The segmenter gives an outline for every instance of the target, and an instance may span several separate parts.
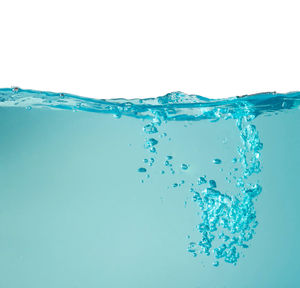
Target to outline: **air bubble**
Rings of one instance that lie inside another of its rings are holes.
[[[117,119],[120,119],[121,118],[121,114],[119,113],[115,113],[117,114],[113,114],[113,117]],[[74,110],[77,111],[77,108]]]
[[[150,123],[152,124],[148,124],[143,127],[144,132],[148,134],[154,134],[158,132],[157,128],[153,125],[155,124]]]
[[[216,188],[217,187],[216,182],[215,180],[209,180],[209,184],[211,188]]]
[[[154,147],[152,147],[148,150],[152,153],[155,153],[156,152],[156,148]]]
[[[216,164],[221,164],[222,163],[221,159],[220,159],[217,158],[213,160],[213,163]]]
[[[219,265],[219,261],[214,261],[212,265],[215,267],[218,267]]]
[[[190,167],[186,164],[181,164],[181,168],[182,170],[186,170]]]
[[[188,246],[188,252],[193,253],[197,252],[196,251],[197,244],[194,242],[190,242]]]
[[[197,180],[198,185],[201,185],[207,183],[207,181],[205,177],[199,177],[198,182]]]
[[[167,133],[163,133],[158,136],[161,138],[163,138],[167,136]]]
[[[148,142],[150,146],[154,146],[158,144],[158,141],[156,139],[152,138],[151,137],[148,141]]]

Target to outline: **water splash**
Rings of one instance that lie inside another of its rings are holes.
[[[224,108],[215,107],[215,109],[210,111],[209,118],[215,121],[221,119],[235,119],[240,135],[241,141],[241,145],[237,147],[238,157],[233,158],[232,163],[240,162],[242,166],[239,177],[235,176],[236,181],[236,185],[239,189],[239,193],[222,193],[221,190],[217,190],[217,185],[216,181],[212,179],[207,181],[206,176],[200,177],[196,183],[203,188],[200,190],[192,186],[190,190],[193,194],[192,199],[198,206],[202,214],[201,215],[202,222],[197,226],[200,236],[200,240],[190,242],[187,250],[195,257],[202,253],[210,257],[212,253],[214,257],[213,266],[218,267],[221,259],[228,263],[236,265],[240,256],[240,251],[249,247],[248,242],[253,238],[258,222],[256,219],[256,213],[254,201],[262,191],[262,187],[257,182],[253,182],[248,179],[253,173],[258,174],[261,170],[260,159],[260,155],[263,145],[260,140],[257,129],[251,122],[259,113],[246,101],[239,103],[236,109],[229,112]],[[163,123],[167,123],[167,118],[166,113],[155,111],[151,122],[145,125],[143,129],[147,135],[151,131],[159,132],[159,127]],[[146,137],[146,141],[145,148],[151,151],[152,146],[159,144],[155,139]],[[165,166],[170,167],[172,174],[176,173],[169,161],[174,158],[166,156]],[[182,103],[178,97],[171,97],[175,94],[167,96],[170,101],[176,101]],[[216,158],[211,162],[217,165],[222,165],[222,159]],[[184,163],[180,165],[182,170],[188,170],[189,165]],[[180,185],[174,182],[171,187],[176,188]],[[200,115],[198,115],[193,120],[199,120]],[[163,104],[170,104],[169,101],[164,101]],[[233,171],[239,171],[236,167]],[[173,110],[173,114],[177,113]],[[186,120],[186,116],[182,119]]]
[[[261,114],[265,114],[293,109],[299,109],[300,105],[300,92],[291,92],[286,94],[282,94],[273,92],[263,93],[225,99],[212,99],[206,98],[196,95],[190,95],[180,92],[173,92],[160,97],[144,99],[118,99],[102,100],[82,97],[70,94],[30,90],[26,90],[16,87],[12,88],[4,88],[0,89],[0,107],[24,107],[38,108],[61,109],[77,111],[86,111],[98,113],[108,113],[119,117],[126,116],[150,120],[149,126],[145,126],[145,133],[154,134],[158,132],[157,128],[164,121],[196,121],[206,119],[217,121],[221,119],[241,119],[242,116],[250,115],[254,118]]]
[[[300,92],[294,92],[286,94],[266,93],[226,99],[210,99],[195,95],[188,95],[181,92],[173,92],[161,97],[145,99],[128,99],[102,100],[90,99],[68,94],[23,90],[17,87],[13,88],[0,89],[0,107],[22,107],[29,111],[38,108],[61,109],[111,114],[118,118],[125,116],[143,119],[148,122],[143,126],[145,138],[144,147],[152,155],[144,159],[144,164],[151,166],[158,162],[156,158],[161,139],[167,140],[165,131],[160,134],[160,127],[170,121],[199,121],[205,119],[212,121],[234,119],[241,138],[241,144],[237,147],[238,157],[232,157],[232,163],[240,163],[243,169],[234,168],[238,176],[234,178],[234,184],[238,189],[238,193],[224,193],[215,180],[208,176],[204,175],[194,181],[197,184],[190,187],[186,186],[186,190],[192,192],[192,200],[197,206],[201,214],[201,221],[198,225],[199,239],[189,242],[188,251],[195,257],[201,254],[214,256],[213,266],[218,267],[221,260],[236,265],[242,251],[248,248],[249,242],[255,234],[255,229],[259,223],[256,218],[255,201],[263,189],[252,176],[261,172],[260,158],[263,145],[260,140],[258,131],[252,121],[261,114],[276,113],[291,109],[300,109]],[[165,155],[164,169],[159,171],[162,175],[168,172],[175,174],[177,169],[173,164],[174,157],[170,155]],[[149,178],[148,170],[144,167],[138,167],[137,172]],[[184,163],[178,168],[186,173],[190,170],[188,163]],[[171,183],[172,187],[176,188],[183,184],[182,179],[177,179],[178,181]],[[222,167],[222,159],[217,158],[210,160]]]

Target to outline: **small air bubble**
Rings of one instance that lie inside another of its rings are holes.
[[[148,124],[144,126],[143,129],[145,133],[149,134],[153,134],[158,132],[157,128],[153,125],[155,124]]]
[[[156,148],[155,147],[151,147],[149,151],[152,153],[155,153],[156,152]]]
[[[212,265],[215,267],[218,267],[219,265],[219,261],[214,261]]]
[[[213,163],[216,164],[221,164],[222,163],[221,159],[220,159],[217,158],[213,160]]]
[[[216,188],[217,186],[215,180],[209,180],[209,184],[211,188]]]
[[[121,118],[121,114],[117,113],[119,114],[114,114],[113,117],[117,119],[120,119]]]
[[[149,161],[149,166],[152,166],[155,160],[154,158],[150,158]]]
[[[195,253],[197,245],[195,242],[190,242],[188,245],[188,252]]]
[[[152,138],[150,138],[147,143],[149,146],[154,146],[158,144],[158,141],[156,139]]]
[[[198,185],[201,185],[207,183],[207,179],[206,181],[205,177],[199,177],[198,182],[197,180]]]
[[[163,133],[158,136],[161,138],[163,138],[167,136],[167,133]]]
[[[186,164],[181,164],[181,168],[182,170],[186,170],[190,167]]]

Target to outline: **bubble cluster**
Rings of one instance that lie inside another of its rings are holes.
[[[260,159],[260,152],[264,146],[260,141],[256,127],[252,124],[248,124],[249,120],[244,116],[243,118],[238,120],[237,126],[240,131],[240,135],[242,140],[242,147],[239,147],[238,151],[240,156],[240,161],[243,165],[244,169],[244,173],[243,177],[246,178],[250,176],[254,173],[258,173],[261,171],[260,162],[259,157]]]
[[[248,178],[253,174],[257,174],[261,171],[260,158],[260,154],[263,147],[256,128],[251,122],[255,117],[246,109],[243,114],[239,109],[239,113],[227,115],[224,119],[236,119],[237,128],[240,134],[241,144],[237,146],[237,153],[238,157],[233,156],[231,161],[232,165],[236,165],[240,162],[241,168],[233,167],[231,172],[225,178],[229,184],[232,184],[238,188],[238,193],[230,192],[222,193],[222,187],[218,187],[216,180],[212,179],[207,179],[206,175],[200,176],[196,181],[197,185],[191,184],[189,191],[192,192],[192,201],[198,205],[201,217],[201,221],[196,227],[200,235],[199,239],[189,242],[187,250],[195,257],[202,254],[215,258],[212,265],[217,268],[221,263],[222,258],[227,263],[236,265],[240,257],[242,250],[249,247],[249,242],[255,234],[255,229],[258,224],[254,202],[262,191],[262,187],[257,183],[252,183]],[[149,135],[159,132],[159,127],[163,121],[167,124],[165,112],[160,113],[155,113],[152,121],[144,126],[143,129],[146,134],[145,143],[145,147],[150,153],[155,153],[158,158],[157,149],[159,145],[158,140]],[[168,171],[174,175],[177,168],[173,161],[174,157],[170,155],[166,155],[163,161],[163,165],[166,169],[161,170],[159,174],[163,175]],[[222,167],[217,170],[223,172],[224,161],[218,158],[213,158],[212,163]],[[178,168],[182,171],[187,171],[182,173],[188,173],[190,164],[185,163],[181,163]],[[184,184],[184,180],[179,180],[170,184],[171,188],[177,188]],[[215,113],[216,117],[222,118],[224,111],[216,108]],[[221,142],[228,145],[228,138]],[[187,202],[183,203],[186,207]]]
[[[263,146],[259,138],[256,128],[253,124],[249,124],[249,118],[243,117],[237,120],[237,125],[240,131],[242,142],[242,146],[238,147],[239,159],[234,158],[233,164],[238,161],[242,163],[243,169],[241,177],[235,177],[236,181],[236,186],[240,189],[237,195],[223,193],[216,189],[217,185],[215,180],[209,180],[208,187],[199,191],[194,188],[190,190],[193,192],[193,201],[196,202],[202,212],[202,221],[197,228],[201,235],[201,240],[194,247],[192,252],[193,256],[200,254],[206,254],[208,257],[212,252],[216,260],[212,266],[219,266],[219,260],[224,258],[224,261],[235,265],[240,257],[239,249],[244,249],[249,247],[247,243],[252,239],[255,233],[255,229],[258,224],[256,217],[256,211],[254,205],[254,201],[262,191],[262,187],[258,183],[253,184],[244,181],[254,173],[260,173],[260,159],[259,161],[260,151]],[[204,177],[199,177],[198,182],[199,188],[208,182]],[[224,242],[219,245],[217,240]],[[215,158],[214,163],[218,164],[222,162],[216,163]]]
[[[261,186],[257,185],[253,187],[242,191],[242,197],[230,196],[210,187],[207,187],[200,191],[193,189],[193,199],[202,211],[202,221],[197,228],[201,235],[201,239],[194,248],[193,254],[200,254],[205,253],[208,257],[212,252],[215,258],[219,259],[223,258],[225,262],[236,264],[240,256],[238,251],[238,247],[244,248],[248,248],[247,242],[252,239],[252,238],[255,233],[254,229],[257,225],[256,218],[256,214],[253,201],[261,192]],[[216,239],[220,239],[225,242],[214,248],[214,243]]]

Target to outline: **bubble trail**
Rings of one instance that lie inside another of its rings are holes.
[[[237,147],[238,157],[232,157],[232,164],[240,162],[244,168],[240,170],[240,177],[234,176],[235,184],[226,176],[225,180],[239,188],[239,193],[234,194],[222,193],[222,186],[217,191],[217,184],[215,180],[207,180],[205,175],[196,179],[197,184],[203,190],[199,191],[191,187],[190,190],[193,194],[192,201],[196,202],[201,212],[202,222],[196,227],[200,235],[200,239],[189,244],[188,251],[195,257],[201,254],[209,256],[212,255],[215,259],[212,264],[215,268],[220,266],[220,260],[224,259],[224,262],[236,265],[240,257],[240,250],[245,249],[249,247],[248,242],[252,239],[255,234],[255,229],[258,223],[256,219],[256,213],[254,205],[254,201],[262,191],[261,186],[256,183],[253,184],[247,180],[252,174],[260,172],[260,152],[263,146],[259,139],[258,133],[255,126],[250,123],[255,117],[249,109],[243,109],[237,108],[235,113],[217,108],[208,115],[213,119],[218,120],[222,117],[224,120],[231,119],[235,119],[241,138],[241,145]],[[153,131],[158,132],[158,127],[163,122],[167,123],[165,111],[153,112],[153,120],[143,128],[147,135]],[[159,144],[156,139],[152,138],[146,140],[145,148],[152,152],[154,152],[150,150]],[[167,156],[163,166],[169,167],[172,174],[176,174],[171,161],[173,156]],[[212,163],[218,165],[222,164],[221,158],[213,158]],[[174,188],[181,187],[179,179],[170,185]],[[188,170],[189,164],[181,163],[181,170]],[[180,98],[175,97],[176,94],[171,94],[169,100],[174,101],[174,96],[177,102]],[[228,145],[228,141],[223,139],[222,142]],[[238,168],[232,169],[238,174]],[[218,243],[217,239],[222,240],[222,244]],[[223,168],[218,170],[222,172]]]

